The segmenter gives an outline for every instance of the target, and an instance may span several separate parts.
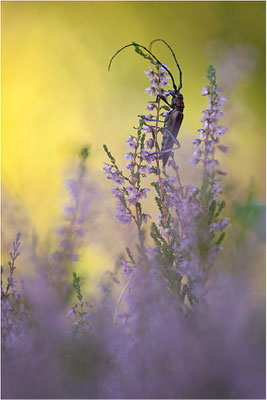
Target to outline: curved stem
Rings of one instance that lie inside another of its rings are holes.
[[[117,322],[116,321],[116,318],[119,307],[123,297],[126,291],[130,284],[133,277],[133,275],[132,275],[127,283],[123,289],[121,293],[117,302],[113,317],[113,323]]]

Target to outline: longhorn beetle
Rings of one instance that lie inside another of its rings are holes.
[[[176,85],[173,77],[169,70],[154,56],[152,52],[145,47],[134,42],[123,47],[116,52],[112,57],[109,63],[108,69],[109,71],[112,62],[116,55],[124,49],[131,46],[135,46],[135,50],[139,53],[141,53],[139,47],[145,49],[157,62],[160,65],[167,71],[171,78],[173,86],[173,90],[169,92],[172,97],[172,101],[170,105],[165,96],[159,94],[157,100],[159,98],[163,100],[171,109],[168,113],[165,119],[164,123],[163,132],[163,136],[160,154],[163,162],[163,166],[165,166],[167,162],[172,150],[178,149],[181,147],[179,141],[178,143],[177,136],[179,131],[183,120],[183,113],[184,107],[183,96],[180,92],[182,85],[182,72],[178,63],[175,55],[173,51],[169,45],[162,39],[154,39],[150,44],[150,50],[153,43],[157,41],[161,41],[166,44],[172,53],[179,71],[180,79],[180,83],[178,89]],[[177,145],[177,148],[173,149],[174,143]],[[144,58],[152,58],[148,56]]]
[[[179,87],[173,84],[174,90],[170,92],[172,99],[171,105],[163,95],[158,95],[161,99],[170,106],[172,110],[167,114],[164,125],[163,132],[163,136],[161,152],[162,154],[163,166],[165,166],[171,153],[172,148],[175,143],[180,149],[180,144],[177,139],[177,136],[181,126],[183,119],[183,113],[184,107],[183,96],[180,92],[182,85],[182,72],[175,55],[173,51],[169,45],[162,39],[154,39],[150,44],[150,50],[153,43],[157,41],[163,41],[170,50],[174,58],[179,71],[180,81]]]

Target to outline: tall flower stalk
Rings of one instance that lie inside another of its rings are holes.
[[[89,321],[91,317],[91,313],[88,312],[88,309],[92,309],[93,307],[88,301],[84,301],[83,299],[83,295],[81,291],[80,278],[81,277],[77,276],[76,272],[73,272],[73,281],[72,283],[78,302],[73,304],[71,310],[68,311],[66,315],[74,320],[74,327],[76,327],[80,333],[90,329],[90,326]]]
[[[165,192],[162,182],[159,155],[160,150],[158,134],[162,129],[162,123],[165,121],[161,119],[169,108],[165,106],[161,106],[159,94],[169,96],[164,88],[168,83],[165,69],[157,63],[149,56],[143,53],[141,49],[137,47],[138,53],[142,56],[149,59],[153,67],[145,73],[150,78],[151,86],[144,91],[157,98],[153,101],[147,107],[149,111],[155,110],[156,115],[148,114],[139,116],[139,124],[136,136],[129,136],[126,142],[131,151],[126,153],[125,157],[128,161],[126,167],[130,172],[127,174],[120,170],[115,159],[106,146],[104,144],[104,149],[110,160],[110,164],[105,163],[104,170],[108,179],[112,180],[114,184],[112,191],[117,201],[117,212],[116,216],[119,221],[124,224],[134,221],[137,227],[140,244],[144,251],[144,239],[142,233],[142,224],[147,222],[151,217],[148,213],[144,213],[141,206],[141,199],[147,196],[148,188],[142,187],[143,178],[151,174],[157,176],[157,181],[153,183],[158,195],[156,200],[161,213],[160,222],[160,227],[167,238],[167,242],[170,244],[169,236],[166,230],[168,223],[168,213],[166,206]]]
[[[224,126],[219,125],[219,121],[224,112],[221,107],[227,99],[219,94],[223,91],[217,86],[216,77],[216,70],[211,64],[206,74],[210,84],[202,89],[202,95],[208,97],[208,108],[203,111],[204,116],[201,121],[203,122],[203,128],[198,129],[199,137],[193,140],[193,144],[196,149],[193,154],[192,164],[195,165],[200,162],[203,164],[203,169],[202,184],[200,190],[200,198],[202,206],[202,246],[201,250],[202,260],[202,267],[208,269],[209,265],[205,265],[208,261],[208,255],[214,251],[220,249],[220,245],[225,235],[224,229],[226,228],[229,222],[229,218],[219,219],[221,212],[225,205],[224,200],[219,200],[219,197],[222,192],[221,180],[218,176],[226,175],[226,171],[219,168],[219,162],[215,159],[217,149],[226,154],[228,148],[220,143],[220,137],[224,135],[227,130]],[[222,232],[218,238],[217,232]]]
[[[68,179],[65,183],[71,198],[69,203],[64,206],[64,214],[65,224],[57,229],[57,233],[59,238],[59,250],[58,250],[51,254],[52,266],[49,277],[53,287],[57,290],[63,291],[67,297],[69,296],[71,291],[71,286],[69,283],[69,277],[71,266],[79,260],[79,250],[80,248],[87,229],[86,225],[88,221],[88,217],[93,200],[94,193],[87,181],[87,161],[89,154],[89,150],[87,145],[80,150],[80,161],[75,175],[72,179]]]

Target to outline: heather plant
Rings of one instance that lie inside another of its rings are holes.
[[[227,100],[219,94],[221,90],[217,85],[215,68],[210,66],[207,73],[209,85],[203,89],[203,95],[208,96],[208,108],[204,110],[203,127],[198,132],[200,136],[192,141],[196,149],[193,153],[192,165],[202,164],[202,183],[198,188],[195,184],[183,185],[180,176],[179,168],[175,161],[173,152],[168,164],[172,169],[174,175],[169,176],[165,168],[161,166],[160,135],[164,130],[164,117],[171,108],[161,104],[161,95],[168,97],[168,79],[165,68],[135,45],[137,53],[150,61],[150,70],[145,74],[149,77],[151,85],[145,91],[156,98],[148,104],[149,115],[139,115],[139,124],[136,135],[129,136],[126,142],[131,151],[125,154],[125,158],[129,161],[126,165],[127,171],[121,171],[114,157],[104,144],[104,149],[110,160],[109,164],[105,163],[104,171],[108,179],[113,180],[113,193],[117,202],[117,212],[116,216],[120,223],[125,224],[136,223],[139,240],[139,256],[142,255],[142,263],[148,264],[143,225],[152,217],[147,213],[143,211],[142,200],[150,190],[145,186],[149,175],[153,177],[151,185],[154,189],[156,205],[158,209],[157,220],[151,223],[151,235],[155,244],[153,250],[157,258],[160,271],[168,282],[171,289],[183,308],[185,303],[192,309],[199,303],[204,303],[204,286],[209,274],[214,259],[222,248],[221,244],[224,238],[229,218],[221,218],[221,213],[225,205],[225,201],[218,198],[222,192],[221,181],[217,176],[227,174],[224,170],[218,168],[218,162],[215,158],[216,148],[226,153],[227,147],[219,143],[219,137],[225,134],[226,128],[217,124],[224,112],[220,106]],[[128,277],[140,262],[140,256],[136,263],[129,248],[126,248],[128,262],[124,256],[121,261],[124,273]]]

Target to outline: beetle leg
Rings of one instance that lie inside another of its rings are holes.
[[[165,123],[165,120],[149,119],[147,120],[150,122],[156,122]]]
[[[159,102],[159,99],[163,100],[168,106],[172,108],[172,105],[166,100],[168,99],[164,98],[166,97],[160,94],[158,94],[157,97],[156,102]]]
[[[178,150],[181,146],[179,142],[177,139],[171,132],[167,127],[166,129],[167,133],[168,133],[173,141],[178,147]]]
[[[181,149],[179,148],[181,147],[179,143],[179,147],[174,148],[165,150],[162,150],[158,152],[152,153],[153,154],[161,154],[174,151],[175,150]]]

